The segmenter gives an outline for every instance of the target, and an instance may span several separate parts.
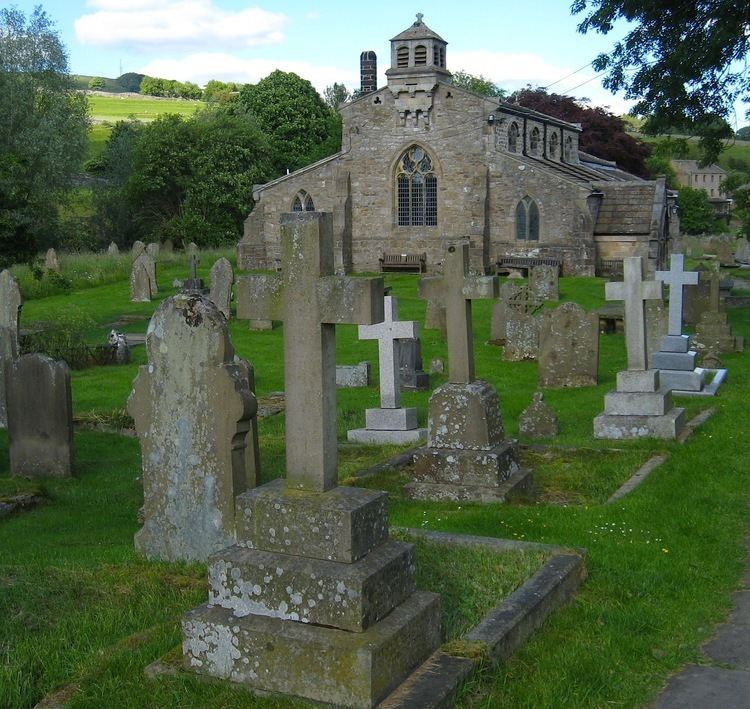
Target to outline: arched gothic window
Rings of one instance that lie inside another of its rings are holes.
[[[419,146],[413,145],[405,151],[399,162],[396,179],[397,203],[398,226],[437,226],[437,179],[433,171],[432,158]]]
[[[517,124],[514,122],[509,125],[508,131],[508,148],[509,152],[518,152],[519,129]]]
[[[409,61],[409,50],[408,46],[402,46],[397,49],[397,68],[407,68]]]
[[[294,212],[311,211],[315,211],[315,206],[312,197],[304,190],[300,190],[295,196],[293,201],[292,210]]]
[[[564,147],[564,157],[567,162],[573,162],[573,141],[571,136],[567,136],[565,140]]]
[[[417,45],[415,48],[415,66],[421,66],[427,64],[427,48],[423,45]]]
[[[537,155],[539,151],[540,136],[540,132],[538,127],[533,127],[530,133],[529,144],[530,154]]]
[[[516,236],[517,240],[534,241],[539,241],[539,210],[534,200],[526,196],[516,205]]]
[[[557,133],[553,133],[550,137],[549,142],[548,155],[550,159],[557,159],[558,154],[559,140]]]

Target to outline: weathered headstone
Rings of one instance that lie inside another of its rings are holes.
[[[150,242],[146,247],[146,251],[151,258],[155,260],[158,258],[160,251],[160,242]]]
[[[750,264],[750,243],[746,238],[742,237],[737,239],[735,249],[735,260],[742,264]]]
[[[722,239],[717,243],[716,254],[720,266],[731,267],[735,265],[734,245],[727,240]]]
[[[378,340],[380,395],[380,408],[365,409],[365,428],[349,430],[347,434],[348,440],[357,442],[378,444],[387,443],[399,444],[418,441],[426,437],[426,429],[418,429],[417,408],[405,408],[400,406],[400,381],[398,352],[400,339],[418,337],[418,327],[415,321],[399,321],[398,316],[398,300],[392,296],[385,296],[384,305],[385,318],[383,322],[371,325],[360,325],[358,329],[359,339],[374,339]]]
[[[283,321],[286,405],[286,477],[241,495],[238,501],[238,544],[214,556],[209,565],[209,603],[192,610],[182,618],[184,666],[193,671],[250,685],[257,689],[346,706],[374,707],[440,644],[438,599],[434,594],[415,592],[413,546],[388,539],[387,493],[338,485],[335,388],[335,323],[372,324],[383,319],[383,280],[334,276],[332,214],[305,212],[281,216],[281,276],[253,275],[237,279],[239,318],[258,317]]]
[[[663,300],[658,300],[654,299],[645,301],[646,335],[647,359],[649,368],[653,368],[652,360],[653,354],[660,350],[662,337],[668,334],[668,310]]]
[[[430,360],[429,371],[430,374],[443,374],[445,370],[445,366],[443,360],[439,358],[434,358]]]
[[[599,318],[597,312],[587,312],[576,303],[568,302],[551,311],[547,311],[547,316],[542,320],[538,361],[539,365],[539,387],[552,388],[592,386],[597,384],[599,352]]]
[[[5,369],[5,379],[11,475],[25,477],[70,477],[73,473],[73,459],[74,455],[71,388],[69,366],[63,361],[56,361],[42,354],[28,354],[7,362]]]
[[[369,386],[370,382],[370,366],[368,361],[363,361],[355,365],[336,365],[335,376],[336,382],[336,386],[340,388],[363,388]]]
[[[146,250],[146,244],[140,240],[136,240],[132,245],[131,250],[131,254],[133,259],[137,258],[140,254]]]
[[[224,315],[228,321],[231,316],[231,306],[230,306],[234,276],[231,264],[226,258],[222,257],[217,260],[212,267],[210,273],[210,289],[209,298]]]
[[[115,256],[119,255],[119,249],[118,245],[114,242],[110,242],[110,243],[107,249],[107,254],[110,256]]]
[[[731,327],[728,321],[727,313],[722,310],[720,299],[720,278],[718,273],[712,273],[707,278],[709,285],[708,309],[703,312],[695,329],[694,341],[699,349],[706,350],[711,350],[720,354],[744,350],[744,339],[732,334]]]
[[[258,472],[257,439],[255,420],[257,405],[253,391],[253,372],[248,362],[235,358],[225,319],[211,302],[197,294],[179,294],[162,302],[149,323],[146,341],[149,363],[141,367],[128,402],[128,411],[132,417],[141,443],[144,493],[144,525],[135,537],[136,548],[149,559],[206,561],[209,555],[235,542],[235,500],[238,495],[255,486]]]
[[[663,297],[661,282],[643,280],[643,265],[641,257],[626,257],[623,264],[624,282],[607,282],[605,289],[606,300],[623,300],[625,309],[625,333],[628,369],[617,373],[617,390],[605,394],[605,411],[594,419],[594,434],[595,438],[614,439],[649,437],[675,439],[684,425],[684,409],[672,407],[671,391],[660,391],[659,370],[647,369],[644,301]]]
[[[498,298],[493,305],[491,318],[490,339],[491,344],[505,345],[506,333],[506,325],[509,309],[515,306],[519,301],[519,291],[525,287],[506,280],[499,288]]]
[[[56,252],[54,248],[49,248],[46,253],[44,267],[46,271],[54,271],[59,272],[60,268],[58,258]]]
[[[540,301],[559,301],[559,272],[557,266],[543,265],[532,267],[529,276],[529,288],[536,298]]]
[[[532,360],[537,358],[539,351],[540,333],[543,316],[510,308],[506,317],[505,329],[506,335],[501,358],[506,361],[513,361]]]
[[[691,326],[695,326],[705,311],[709,310],[710,294],[710,273],[703,269],[695,269],[699,277],[698,284],[689,288],[684,292],[683,301],[683,324]]]
[[[22,304],[21,294],[18,285],[9,270],[3,270],[0,274],[0,428],[7,428],[7,413],[4,370],[8,363],[18,356],[18,336],[20,309]]]
[[[544,396],[542,392],[535,392],[533,396],[533,401],[527,408],[523,410],[519,417],[519,433],[527,437],[535,440],[553,437],[558,435],[558,419],[556,413],[544,401]]]
[[[183,283],[183,291],[204,294],[208,293],[205,288],[203,279],[197,276],[197,266],[198,260],[195,254],[189,256],[190,270],[190,275]]]
[[[440,331],[444,340],[446,336],[446,316],[445,307],[440,303],[435,300],[431,299],[427,301],[424,329],[435,329]]]
[[[421,354],[421,343],[419,337],[400,339],[397,347],[399,364],[401,390],[422,391],[429,389],[429,374],[423,371],[423,366]]]
[[[174,252],[174,247],[173,243],[171,239],[166,239],[161,245],[161,251],[166,255],[170,255]]]
[[[130,298],[132,302],[149,302],[153,295],[147,260],[151,258],[144,252],[134,262],[132,266],[130,280]]]
[[[189,242],[185,248],[185,252],[188,257],[192,256],[196,256],[196,258],[199,253],[199,249],[197,245],[193,242]]]
[[[429,402],[428,446],[415,454],[415,480],[406,486],[405,493],[417,499],[468,499],[482,501],[503,501],[511,490],[528,484],[530,477],[519,469],[516,443],[505,439],[497,392],[489,383],[475,379],[471,311],[471,300],[478,298],[495,298],[497,294],[497,278],[469,275],[469,243],[450,244],[445,257],[443,276],[423,279],[430,287],[420,287],[420,294],[437,295],[446,306],[449,382],[434,391]]]

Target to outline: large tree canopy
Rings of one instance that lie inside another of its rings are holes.
[[[490,79],[481,74],[476,75],[460,70],[452,73],[452,84],[459,87],[487,97],[506,98],[507,92],[499,87]]]
[[[649,117],[644,128],[654,134],[669,128],[687,129],[700,137],[704,162],[715,161],[722,147],[722,139],[731,136],[731,130],[725,120],[731,116],[737,99],[750,100],[750,73],[746,61],[750,46],[750,3],[743,0],[574,0],[571,10],[574,14],[587,13],[578,30],[585,33],[592,29],[606,35],[617,20],[626,20],[635,25],[621,41],[616,43],[611,53],[599,55],[593,63],[594,69],[607,73],[603,84],[612,91],[624,90],[627,98],[637,100],[632,112]]]
[[[68,69],[66,52],[51,22],[40,6],[27,18],[18,8],[0,8],[0,152],[0,264],[4,265],[31,256],[54,237],[57,226],[57,205],[70,189],[73,175],[79,170],[86,148],[88,123],[86,97],[75,91]]]

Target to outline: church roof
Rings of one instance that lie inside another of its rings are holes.
[[[391,39],[391,41],[426,39],[436,39],[445,42],[445,40],[432,30],[428,26],[422,22],[422,14],[418,12],[416,21],[408,28]]]

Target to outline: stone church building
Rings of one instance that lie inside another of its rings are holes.
[[[447,241],[470,239],[473,270],[490,273],[502,258],[517,256],[557,259],[564,275],[594,275],[598,265],[632,255],[646,256],[651,270],[664,264],[671,212],[664,180],[646,181],[619,170],[615,164],[578,151],[580,126],[453,86],[446,62],[447,42],[423,23],[419,14],[415,23],[391,40],[391,59],[386,86],[377,90],[374,52],[361,53],[362,95],[340,107],[344,127],[340,152],[254,189],[255,204],[238,247],[239,268],[275,268],[280,258],[280,214],[292,211],[315,210],[332,212],[338,271],[377,271],[383,254],[426,254],[427,271],[439,270]]]

